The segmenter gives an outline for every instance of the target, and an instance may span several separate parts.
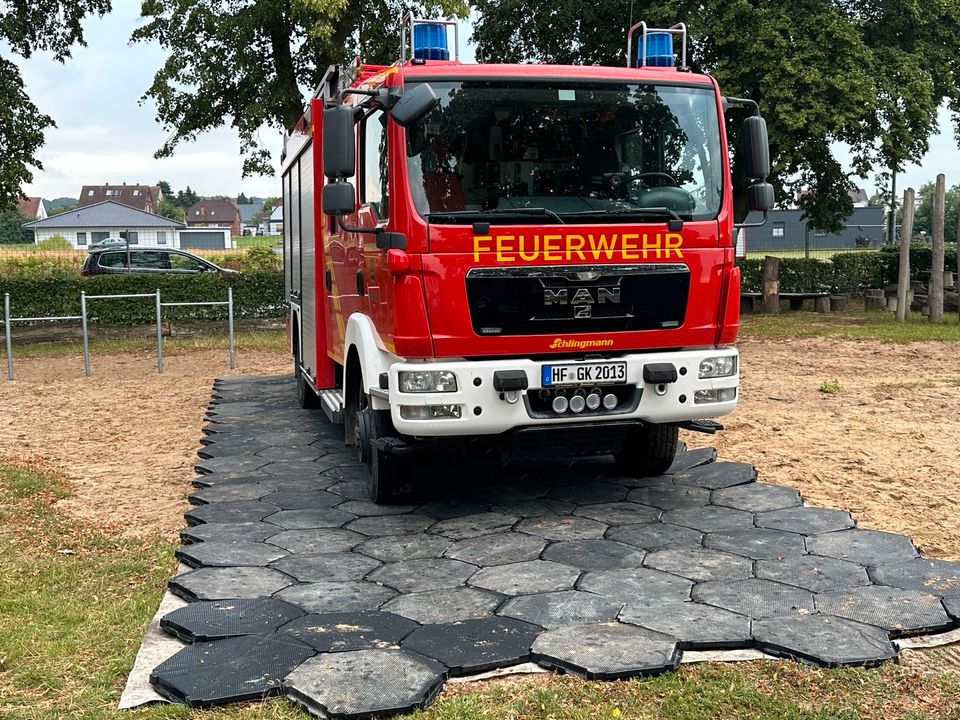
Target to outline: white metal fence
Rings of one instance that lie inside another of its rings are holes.
[[[81,322],[84,373],[87,377],[92,376],[89,347],[88,301],[95,301],[123,299],[152,298],[155,304],[157,361],[157,371],[162,374],[164,367],[162,332],[162,320],[163,308],[172,307],[227,306],[229,364],[230,370],[235,368],[234,310],[232,288],[227,287],[227,301],[207,302],[163,302],[159,288],[153,293],[102,295],[87,295],[83,290],[80,294],[80,315],[72,316],[53,316],[15,317],[10,314],[10,293],[4,293],[4,313],[3,317],[7,365],[7,379],[12,382],[15,378],[13,360],[12,325],[16,323],[73,321],[77,320]]]

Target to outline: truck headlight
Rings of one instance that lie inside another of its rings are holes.
[[[702,360],[699,366],[699,378],[704,379],[726,377],[736,374],[737,370],[737,356],[718,356],[716,357],[709,357]]]
[[[417,370],[415,371],[399,371],[399,378],[400,391],[406,393],[433,393],[456,392],[458,388],[456,376],[452,372],[444,370]]]

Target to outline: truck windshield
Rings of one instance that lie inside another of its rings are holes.
[[[651,221],[652,209],[664,209],[664,219],[675,214],[686,220],[715,219],[721,206],[723,169],[716,99],[712,88],[602,82],[539,83],[515,81],[430,82],[441,102],[429,115],[408,129],[407,147],[409,178],[414,205],[422,216],[435,223],[472,223],[483,214],[512,223],[573,222],[583,223]]]

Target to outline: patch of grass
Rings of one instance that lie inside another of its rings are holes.
[[[937,341],[954,342],[960,341],[960,323],[956,314],[945,315],[944,324],[933,324],[924,318],[914,315],[907,322],[899,323],[891,313],[867,313],[859,310],[828,315],[804,312],[784,312],[778,315],[747,314],[741,317],[742,336],[749,338],[778,339],[802,337],[836,337],[855,340],[873,340],[892,343],[905,343],[925,341]]]
[[[125,540],[68,520],[57,510],[56,499],[67,494],[62,480],[25,468],[0,465],[0,717],[21,720],[159,720],[167,718],[195,718],[205,720],[305,720],[308,716],[290,702],[278,699],[195,712],[183,706],[153,705],[133,711],[120,711],[115,708],[144,630],[175,567],[172,544],[161,540]],[[702,718],[776,720],[878,719],[953,720],[960,718],[960,674],[887,664],[875,670],[814,668],[793,662],[684,665],[679,671],[656,677],[614,682],[587,682],[571,676],[542,675],[503,679],[490,683],[451,684],[431,707],[408,716],[420,720],[585,720],[599,718],[690,720]]]
[[[883,392],[893,392],[899,390],[904,390],[927,389],[939,388],[960,387],[960,377],[950,377],[948,378],[928,379],[916,381],[888,382],[880,383],[873,386],[876,391]]]
[[[267,247],[271,248],[275,246],[282,245],[282,236],[278,235],[256,236],[238,236],[234,235],[233,239],[236,243],[237,248]]]
[[[163,342],[164,355],[174,356],[201,350],[228,350],[228,339],[224,331],[224,335],[198,335],[166,337]],[[235,333],[235,352],[254,350],[270,350],[283,351],[288,348],[285,330],[249,330]],[[114,355],[144,351],[155,351],[156,345],[155,337],[115,338],[92,339],[89,344],[91,359],[98,355]],[[14,343],[13,352],[14,359],[30,357],[68,357],[82,353],[82,343],[78,340],[66,341],[23,343]],[[0,359],[5,360],[5,348],[0,345]]]
[[[842,389],[839,380],[835,379],[825,379],[820,384],[819,389],[820,393],[833,394],[838,392]]]

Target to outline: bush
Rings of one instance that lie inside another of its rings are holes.
[[[930,242],[913,242],[910,247],[909,258],[911,279],[927,281],[929,277],[929,272],[932,267],[932,248]],[[885,264],[884,273],[885,284],[897,283],[899,269],[899,246],[887,246],[880,251]],[[944,262],[946,270],[957,271],[957,243],[945,243]]]
[[[283,262],[282,256],[274,251],[272,248],[262,246],[250,248],[242,257],[240,263],[240,269],[245,272],[262,272],[267,271],[282,270]]]
[[[203,273],[189,276],[167,275],[99,275],[82,277],[77,274],[54,276],[35,276],[24,274],[0,277],[0,294],[9,293],[11,297],[11,312],[16,316],[43,316],[78,315],[80,310],[80,292],[85,291],[89,295],[152,293],[159,289],[163,302],[217,302],[226,300],[228,287],[233,287],[234,313],[236,318],[280,317],[286,314],[282,271],[237,274]],[[92,300],[87,304],[90,319],[105,324],[126,325],[151,324],[155,321],[155,305],[148,297],[122,300]],[[164,320],[179,322],[225,319],[228,313],[225,306],[206,307],[164,308]]]
[[[884,287],[887,283],[888,260],[882,252],[863,251],[835,254],[831,261],[799,258],[782,258],[780,262],[780,292],[833,292],[858,293],[868,288]],[[761,292],[763,260],[759,259],[738,260],[742,275],[741,283],[743,292]]]
[[[70,242],[64,237],[60,235],[54,235],[37,243],[37,249],[48,251],[70,251],[74,249]]]

